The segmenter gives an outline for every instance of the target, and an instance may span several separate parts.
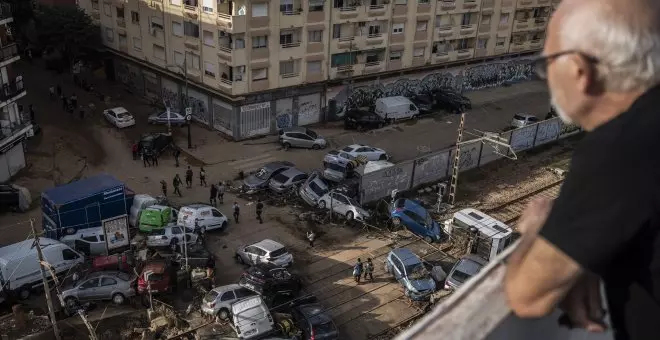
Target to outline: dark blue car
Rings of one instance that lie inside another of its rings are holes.
[[[391,220],[394,225],[402,225],[415,234],[421,237],[426,241],[430,243],[435,242],[440,242],[443,238],[443,233],[439,224],[435,221],[432,218],[428,211],[417,201],[402,198],[395,201],[393,209],[391,212]]]

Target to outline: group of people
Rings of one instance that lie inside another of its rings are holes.
[[[78,96],[74,93],[70,96],[66,96],[63,92],[61,87],[58,83],[56,86],[50,86],[49,91],[49,96],[51,100],[55,100],[59,98],[62,104],[62,109],[72,115],[78,106]],[[84,119],[85,115],[85,111],[84,106],[81,105],[79,108],[80,119]]]
[[[368,279],[373,282],[373,276],[374,266],[371,258],[367,259],[366,263],[363,263],[359,257],[356,263],[353,268],[353,276],[355,281],[359,284],[361,280],[362,274],[364,274],[364,279],[370,278]]]

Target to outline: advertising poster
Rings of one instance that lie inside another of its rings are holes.
[[[102,223],[106,241],[108,252],[109,252],[115,249],[125,247],[129,245],[129,230],[127,220],[127,216],[123,215],[115,218],[104,220]]]

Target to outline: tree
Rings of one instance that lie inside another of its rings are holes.
[[[100,46],[100,28],[94,24],[92,20],[83,10],[76,6],[42,6],[35,14],[35,21],[39,42],[44,47],[51,48],[60,53],[65,60],[71,65],[75,60],[83,55],[95,50]]]

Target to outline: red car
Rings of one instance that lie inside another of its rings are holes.
[[[165,262],[153,262],[146,264],[142,272],[138,278],[138,285],[137,289],[139,293],[148,293],[149,285],[151,286],[151,293],[160,293],[169,292],[172,288],[170,284],[170,277],[167,266]]]
[[[105,256],[99,256],[94,258],[92,264],[92,271],[117,270],[133,274],[133,269],[135,262],[132,256],[129,252],[124,252],[124,253]]]

